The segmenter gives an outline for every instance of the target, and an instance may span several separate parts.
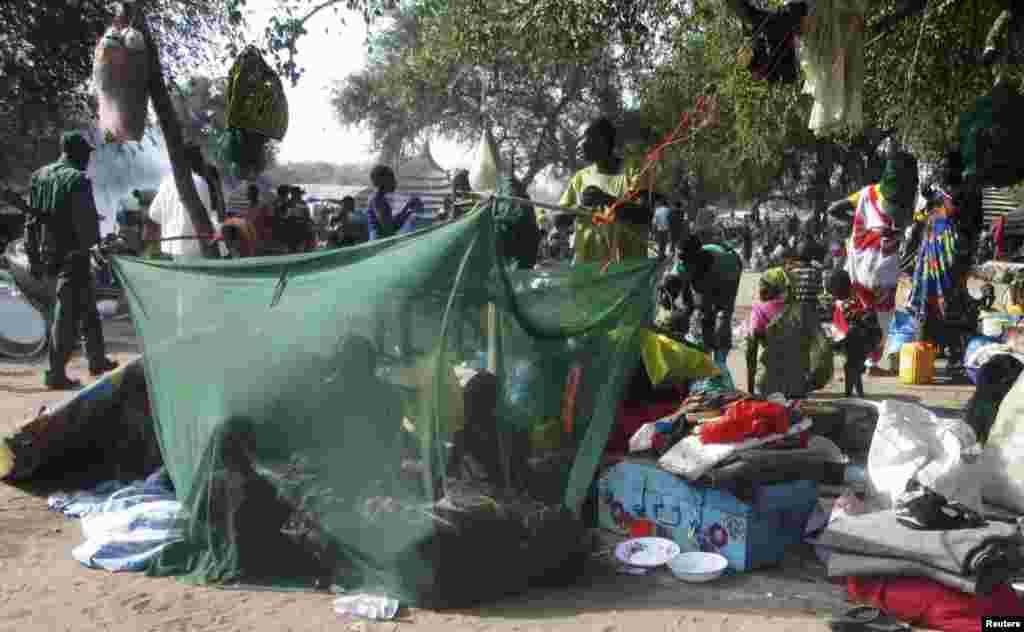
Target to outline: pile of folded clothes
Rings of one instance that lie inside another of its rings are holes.
[[[716,486],[728,483],[750,481],[765,484],[805,480],[838,485],[842,482],[847,459],[836,445],[823,437],[810,435],[812,420],[805,415],[801,403],[760,399],[738,391],[691,395],[670,415],[641,427],[630,440],[630,453],[651,451],[658,456],[660,468],[692,481],[700,481]]]
[[[817,544],[826,549],[828,576],[847,579],[849,596],[854,601],[866,601],[904,622],[952,632],[967,632],[980,629],[980,616],[1024,615],[1024,610],[1007,582],[1024,568],[1023,541],[1019,523],[987,520],[977,513],[911,480],[905,493],[898,498],[893,509],[857,515],[844,515],[830,522],[817,539]],[[849,627],[839,618],[833,628]]]

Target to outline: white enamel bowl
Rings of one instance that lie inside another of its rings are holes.
[[[668,561],[668,565],[672,573],[680,580],[691,583],[700,583],[712,581],[720,577],[725,571],[728,566],[728,561],[724,556],[714,553],[691,552],[678,555]]]
[[[629,567],[640,568],[654,568],[665,564],[680,554],[680,548],[678,544],[668,539],[653,537],[646,537],[632,539],[622,542],[615,548],[615,555],[618,560]]]

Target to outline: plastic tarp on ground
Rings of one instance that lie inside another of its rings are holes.
[[[117,258],[113,267],[127,291],[144,348],[147,378],[163,457],[183,505],[185,542],[168,547],[149,572],[214,583],[260,583],[280,587],[338,584],[349,589],[379,589],[412,604],[428,607],[457,606],[521,589],[533,580],[562,568],[580,535],[578,518],[609,433],[628,373],[637,368],[639,328],[652,317],[655,263],[648,261],[540,272],[507,270],[495,253],[493,211],[488,206],[456,222],[351,248],[284,257],[172,262]],[[451,383],[490,348],[499,379],[471,378],[461,398]]]

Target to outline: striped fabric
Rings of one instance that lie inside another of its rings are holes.
[[[989,187],[983,189],[983,196],[982,205],[985,223],[990,226],[994,225],[995,221],[999,218],[1019,208],[1018,201],[1009,188],[999,188]]]

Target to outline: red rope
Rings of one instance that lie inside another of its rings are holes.
[[[714,112],[708,110],[713,103],[714,96],[702,95],[697,100],[693,109],[682,113],[678,124],[674,130],[663,138],[645,157],[643,166],[638,175],[634,184],[629,191],[614,203],[603,213],[594,215],[594,224],[609,224],[615,221],[616,211],[624,205],[637,201],[641,192],[637,186],[654,166],[662,159],[664,151],[669,147],[687,140],[689,134],[695,126],[710,120],[708,116]]]
[[[617,211],[624,205],[638,201],[641,192],[638,187],[648,173],[663,157],[664,151],[671,146],[688,140],[695,126],[712,122],[715,114],[713,95],[701,95],[697,100],[693,109],[682,113],[675,129],[664,137],[645,157],[643,166],[630,189],[603,212],[595,214],[592,219],[593,223],[599,225],[609,225],[615,222]],[[613,261],[620,262],[623,258],[622,246],[617,239],[610,244],[608,259],[601,268],[604,273]]]

